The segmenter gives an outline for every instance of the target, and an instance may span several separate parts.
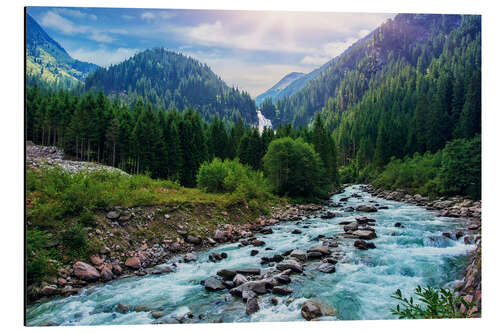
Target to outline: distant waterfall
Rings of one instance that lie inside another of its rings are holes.
[[[270,120],[265,117],[261,112],[260,110],[257,110],[258,121],[258,125],[259,133],[262,133],[265,127],[272,128],[272,124]]]

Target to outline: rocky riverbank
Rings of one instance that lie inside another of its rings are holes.
[[[363,186],[363,190],[375,196],[387,199],[392,200],[410,203],[426,207],[427,209],[439,211],[437,216],[450,217],[466,218],[466,223],[463,228],[452,232],[444,232],[443,236],[455,239],[463,238],[464,242],[468,244],[475,244],[476,248],[470,257],[468,265],[466,269],[464,278],[455,285],[456,296],[462,296],[468,303],[475,302],[475,306],[468,310],[462,304],[459,309],[469,317],[480,317],[482,292],[481,289],[481,231],[482,227],[481,220],[481,201],[475,201],[459,196],[455,196],[450,198],[442,197],[435,200],[431,200],[418,194],[413,195],[409,194],[402,190],[391,191],[391,190],[378,189],[370,185]]]
[[[243,244],[258,243],[254,235],[259,232],[264,233],[271,231],[269,227],[283,221],[298,221],[322,210],[322,206],[315,204],[291,204],[273,207],[269,216],[262,216],[252,219],[252,213],[247,205],[221,211],[210,205],[181,205],[175,206],[132,207],[128,208],[116,207],[98,214],[96,227],[88,230],[88,238],[100,248],[86,261],[80,261],[64,265],[58,269],[57,274],[38,285],[31,285],[27,287],[28,301],[32,302],[44,298],[58,296],[69,296],[80,292],[82,288],[97,283],[103,283],[116,279],[134,275],[159,274],[175,270],[175,263],[171,266],[164,266],[175,256],[179,256],[186,262],[197,260],[196,252],[204,250],[223,243],[234,242],[244,239]],[[213,254],[213,260],[222,260],[225,254]],[[46,246],[57,248],[60,244],[55,240]]]

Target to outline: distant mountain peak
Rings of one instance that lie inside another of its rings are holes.
[[[290,85],[291,83],[304,76],[306,74],[299,72],[292,72],[288,74],[287,74],[274,85],[272,87],[262,94],[256,97],[256,101],[257,105],[260,105],[266,98],[270,98],[274,100],[276,96],[277,98],[278,93]]]

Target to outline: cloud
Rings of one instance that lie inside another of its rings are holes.
[[[88,14],[83,12],[79,10],[66,8],[56,8],[53,10],[62,15],[81,19],[88,18],[92,20],[97,20],[97,16],[94,14]]]
[[[331,59],[330,57],[322,56],[305,56],[300,62],[301,64],[308,65],[313,65],[320,66],[324,64]]]
[[[120,16],[124,19],[130,20],[134,18],[133,16],[124,14]]]
[[[42,16],[41,23],[44,27],[48,27],[56,29],[66,34],[72,35],[78,33],[84,33],[88,31],[88,27],[84,26],[77,26],[67,19],[58,14],[53,11],[48,11]]]
[[[155,18],[155,15],[151,12],[146,12],[142,13],[140,17],[142,18],[140,19],[147,20],[151,20]]]
[[[94,32],[88,37],[92,40],[99,42],[111,43],[114,39],[108,35],[104,33],[98,32]]]
[[[118,64],[124,60],[129,58],[136,54],[140,50],[133,48],[119,48],[114,50],[110,50],[105,48],[101,48],[96,50],[92,50],[80,48],[75,50],[68,50],[68,53],[74,58],[79,60],[93,63],[103,67],[107,67],[113,64]]]

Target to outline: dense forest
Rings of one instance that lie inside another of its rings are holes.
[[[138,100],[133,107],[129,107],[117,99],[111,102],[101,91],[96,95],[91,92],[81,95],[63,90],[55,91],[35,85],[27,90],[27,139],[39,144],[63,147],[66,154],[80,160],[94,161],[118,167],[130,173],[148,173],[153,177],[180,181],[182,185],[192,187],[196,185],[196,175],[201,164],[216,157],[223,160],[238,158],[240,162],[249,166],[255,170],[263,170],[263,158],[271,141],[276,138],[289,137],[295,138],[302,137],[304,141],[313,145],[322,162],[320,168],[327,173],[322,175],[325,184],[334,184],[337,180],[336,169],[336,146],[319,116],[312,129],[296,131],[290,126],[280,127],[276,132],[266,127],[261,135],[257,128],[245,126],[241,118],[229,127],[225,125],[221,119],[215,116],[208,122],[202,119],[199,112],[191,108],[187,108],[182,112],[172,106],[168,111],[161,109],[155,110],[151,103]]]
[[[133,105],[139,98],[152,104],[154,108],[161,108],[168,109],[172,107],[182,110],[189,107],[197,109],[203,119],[208,120],[215,115],[228,122],[234,122],[241,117],[245,122],[253,124],[257,122],[255,103],[247,93],[236,88],[229,88],[222,79],[212,72],[210,68],[194,59],[162,48],[158,48],[144,51],[118,64],[105,69],[100,69],[92,73],[85,81],[85,90],[97,92],[101,90],[107,95],[113,97],[118,97],[129,105]]]

